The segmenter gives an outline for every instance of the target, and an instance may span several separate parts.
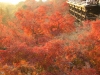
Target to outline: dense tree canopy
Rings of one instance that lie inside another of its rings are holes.
[[[26,0],[26,2],[22,2],[15,6],[15,7],[11,6],[7,6],[9,7],[5,10],[0,8],[0,73],[2,73],[2,75],[49,75],[99,75],[100,73],[100,28],[100,20],[92,21],[84,21],[82,26],[75,25],[75,18],[69,14],[68,9],[68,5],[65,0],[55,0],[55,3],[51,1],[48,1],[44,3],[40,2],[38,3],[34,1],[36,0]],[[16,7],[16,10],[11,10]],[[1,13],[4,12],[6,13]]]

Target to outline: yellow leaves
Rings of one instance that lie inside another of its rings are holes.
[[[20,62],[20,66],[21,65],[27,66],[28,64],[29,63],[24,60],[21,60]]]
[[[2,16],[0,14],[0,25],[2,22]]]

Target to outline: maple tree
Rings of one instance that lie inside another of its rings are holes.
[[[68,10],[68,5],[65,1],[67,0],[56,0],[57,3],[49,2],[49,1],[45,3],[41,4],[40,3],[34,4],[37,3],[33,0],[28,0],[24,3],[26,7],[22,6],[15,14],[15,17],[13,17],[13,20],[7,18],[6,23],[4,23],[2,19],[3,19],[4,15],[0,16],[0,72],[1,70],[4,74],[11,75],[23,75],[27,74],[34,75],[91,75],[99,75],[100,71],[100,50],[99,52],[100,46],[100,29],[99,31],[100,25],[100,20],[92,21],[94,22],[88,21],[83,22],[83,26],[82,26],[75,28],[74,21],[75,23],[75,18],[70,15],[67,10]],[[56,6],[55,7],[55,8],[52,7]]]
[[[98,19],[96,22],[92,22],[91,25],[91,29],[92,27],[90,34],[90,39],[95,42],[92,43],[92,47],[90,51],[88,53],[87,51],[89,58],[90,58],[92,63],[96,66],[93,67],[97,69],[96,70],[100,73],[100,67],[99,62],[100,62],[99,58],[100,50],[99,52],[100,46],[100,41],[99,43],[100,38],[99,34],[100,36],[100,29],[99,31],[100,23],[99,25],[100,21]]]

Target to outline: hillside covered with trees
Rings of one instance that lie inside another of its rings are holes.
[[[85,21],[81,23],[83,24],[75,24],[75,18],[68,13],[69,8],[68,3],[67,5],[66,0],[55,0],[55,2],[51,0],[46,2],[37,2],[34,0],[26,0],[25,2],[21,2],[15,6],[11,5],[5,4],[5,7],[1,2],[0,11],[0,75],[100,75],[100,24],[100,20],[92,21]]]

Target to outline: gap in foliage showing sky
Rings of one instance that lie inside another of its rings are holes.
[[[13,4],[14,5],[15,5],[22,1],[26,1],[24,0],[0,0],[0,2],[9,3]]]

